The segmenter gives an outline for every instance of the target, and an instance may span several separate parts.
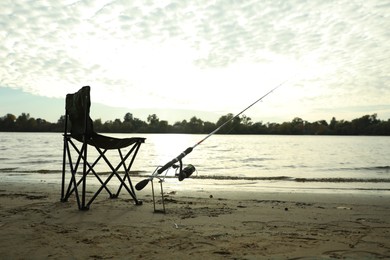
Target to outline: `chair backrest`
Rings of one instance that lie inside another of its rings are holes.
[[[94,133],[93,126],[93,122],[89,115],[90,109],[90,86],[83,86],[78,92],[71,94],[67,94],[66,99],[66,109],[67,119],[69,118],[71,124],[70,131],[71,135],[80,137],[81,135],[85,135],[89,136]],[[67,129],[64,130],[67,131]]]

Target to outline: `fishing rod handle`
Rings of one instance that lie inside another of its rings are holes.
[[[162,167],[157,170],[157,174],[160,174],[169,168],[174,164],[179,161],[183,158],[193,150],[193,147],[189,147],[178,156],[166,164]]]

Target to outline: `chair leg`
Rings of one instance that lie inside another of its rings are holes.
[[[92,170],[92,172],[96,178],[97,178],[101,185],[103,185],[104,182],[94,170],[93,167],[99,162],[102,157],[102,155],[99,155],[92,165],[88,163],[87,159],[85,157],[81,157],[81,159],[85,160],[87,162],[88,170],[86,174],[86,177]],[[78,154],[82,154],[82,150],[80,151],[77,147],[72,141],[71,144],[73,148]],[[111,198],[113,195],[109,189],[105,186],[104,187]],[[84,179],[82,178],[80,178],[77,183],[77,187],[78,186],[82,183]],[[71,194],[74,190],[74,187],[70,192]],[[107,150],[104,150],[103,153],[104,155]]]
[[[73,163],[69,147],[68,143],[66,146],[66,152],[68,156],[68,163],[70,168],[71,178],[68,185],[67,191],[62,199],[63,202],[66,202],[72,193],[75,192],[75,194],[77,202],[79,209],[81,206],[81,204],[79,195],[77,187],[78,185],[76,182],[76,175],[78,167],[80,163],[81,157],[80,152],[78,158],[75,164],[73,164]],[[71,142],[71,139],[67,141]],[[72,186],[73,184],[73,188],[72,190]]]
[[[125,172],[123,180],[120,185],[116,194],[118,198],[119,195],[121,190],[127,179],[131,190],[130,195],[135,195],[131,197],[133,197],[135,201],[136,205],[142,205],[142,202],[139,204],[135,194],[135,190],[130,178],[130,170],[132,166],[141,145],[142,144],[138,143],[133,145],[132,149],[127,153],[125,157],[124,158],[120,149],[117,149],[121,159],[121,164],[123,165],[124,171]],[[127,158],[132,154],[133,154],[128,166],[126,166],[126,162]],[[120,167],[120,165],[117,166]]]
[[[61,201],[65,200],[64,199],[65,193],[65,180],[66,162],[66,153],[67,141],[67,137],[64,136],[63,154],[63,158],[62,173],[61,193]]]
[[[99,149],[99,147],[95,146],[98,152],[98,156],[92,164],[87,161],[88,156],[87,143],[82,144],[81,148],[78,148],[73,142],[71,138],[67,138],[64,144],[64,150],[62,176],[61,197],[61,201],[66,202],[71,195],[71,194],[75,193],[76,198],[79,210],[89,210],[90,206],[103,189],[106,190],[111,198],[117,198],[123,188],[127,191],[134,201],[136,205],[143,205],[142,201],[137,199],[130,177],[130,170],[140,147],[141,143],[136,143],[127,151],[124,157],[120,149],[118,149],[119,155],[121,160],[116,167],[113,166],[106,155],[106,149]],[[89,198],[87,198],[87,175],[92,172],[101,185],[95,193]],[[105,180],[100,178],[94,167],[102,158],[108,166],[112,172]],[[114,194],[109,190],[108,184],[114,176],[119,180],[119,188]],[[70,168],[71,177],[67,185],[66,174],[67,168],[66,164],[68,164]],[[72,161],[71,149],[73,153],[77,152],[78,156],[75,162]],[[124,170],[124,174],[118,172],[122,166]],[[78,178],[78,173],[82,175]]]
[[[109,167],[111,169],[112,173],[106,180],[96,193],[94,195],[88,203],[89,206],[98,195],[101,191],[108,183],[114,175],[117,177],[121,184],[120,183],[119,191],[123,187],[126,189],[135,202],[136,205],[142,205],[142,202],[139,202],[135,194],[134,189],[132,186],[131,181],[129,183],[133,190],[131,190],[125,182],[127,176],[130,168],[126,169],[124,178],[121,177],[118,172],[121,166],[125,164],[125,162],[129,156],[133,153],[133,157],[132,160],[133,162],[136,155],[135,151],[133,150],[138,151],[140,144],[136,142],[130,150],[126,155],[124,158],[122,155],[121,161],[114,169],[113,165],[111,163],[104,154],[104,152],[96,146],[95,147],[98,152]],[[116,194],[119,195],[119,192]]]

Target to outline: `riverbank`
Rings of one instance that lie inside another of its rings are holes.
[[[58,184],[50,183],[8,183],[0,183],[0,199],[1,203],[0,228],[1,234],[0,253],[4,259],[163,259],[171,258],[182,259],[259,259],[319,257],[326,258],[375,258],[390,257],[390,196],[386,194],[327,194],[323,193],[267,192],[243,191],[224,189],[166,189],[166,214],[154,213],[150,187],[137,194],[144,202],[142,206],[134,206],[128,195],[124,195],[117,199],[106,199],[104,193],[93,203],[89,211],[79,211],[73,197],[66,203],[59,202],[60,188]]]

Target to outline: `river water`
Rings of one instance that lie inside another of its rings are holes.
[[[277,191],[344,192],[390,193],[390,137],[362,136],[284,136],[262,135],[213,135],[183,159],[183,164],[193,164],[197,171],[193,174],[194,178],[179,182],[174,178],[166,178],[167,181],[182,188],[194,185],[207,185],[211,187],[226,189],[257,189]],[[61,179],[63,144],[62,133],[1,133],[0,135],[0,181],[51,182],[60,183]],[[166,134],[109,134],[118,137],[130,137],[137,136],[147,138],[140,150],[132,168],[132,176],[137,180],[149,175],[159,166],[166,163],[178,155],[188,147],[194,145],[206,136],[204,135]],[[104,172],[109,170],[98,164],[98,170]],[[174,176],[174,169],[167,172],[168,177]],[[109,154],[114,162],[116,156]],[[89,149],[92,154],[94,149]]]

